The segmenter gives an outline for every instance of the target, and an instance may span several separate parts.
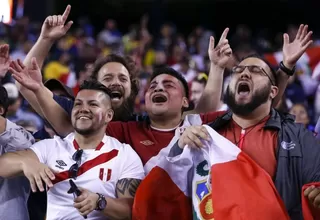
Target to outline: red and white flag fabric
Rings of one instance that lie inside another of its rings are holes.
[[[197,150],[185,147],[181,155],[173,157],[166,156],[158,157],[158,162],[142,182],[136,193],[133,211],[132,219],[138,219],[142,220],[153,219],[153,220],[194,219],[237,220],[242,219],[250,220],[289,219],[288,215],[282,201],[279,196],[269,175],[235,145],[208,126],[205,126],[211,137],[210,141],[204,142],[204,146],[201,150]],[[176,135],[167,148],[163,149],[168,153],[179,137],[179,130]],[[196,116],[187,117],[184,125],[194,121],[198,121]]]

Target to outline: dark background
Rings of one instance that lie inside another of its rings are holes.
[[[103,26],[105,19],[110,18],[116,19],[122,32],[126,32],[129,25],[138,22],[141,16],[147,12],[150,16],[149,29],[154,33],[163,22],[170,21],[179,27],[179,32],[185,33],[189,33],[195,26],[200,24],[219,32],[227,26],[232,29],[237,25],[242,23],[248,25],[255,30],[263,28],[267,28],[270,32],[284,31],[288,24],[308,23],[312,29],[317,33],[320,27],[319,20],[320,22],[320,0],[309,1],[295,0],[257,0],[253,1],[243,0],[25,0],[25,14],[34,20],[42,21],[47,15],[55,13],[62,13],[67,4],[72,5],[72,10],[70,18],[75,21],[81,16],[88,16],[95,26],[97,32]]]

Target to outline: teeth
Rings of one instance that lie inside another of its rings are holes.
[[[78,119],[85,119],[85,120],[90,118],[83,116],[82,116]]]

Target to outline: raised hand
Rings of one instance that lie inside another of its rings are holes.
[[[228,62],[232,55],[232,50],[226,38],[229,31],[229,28],[226,28],[222,34],[218,43],[215,48],[215,41],[214,37],[211,36],[210,39],[208,52],[210,60],[212,63],[222,68],[225,68]]]
[[[4,45],[0,45],[0,79],[4,77],[8,71],[9,69],[10,64],[9,49],[9,45],[5,44]]]
[[[283,50],[282,48],[283,54],[283,62],[286,67],[292,69],[296,64],[296,63],[300,58],[306,50],[313,42],[311,38],[313,32],[312,31],[308,31],[308,25],[305,25],[301,24],[296,35],[295,39],[290,43],[289,35],[286,32],[283,36]]]
[[[64,15],[58,15],[48,16],[44,22],[41,31],[40,37],[43,39],[57,40],[58,39],[65,35],[66,33],[70,28],[73,23],[73,21],[68,21],[70,22],[66,23],[67,20],[71,10],[71,6],[69,5],[68,5],[65,10],[63,14]]]
[[[30,68],[26,67],[18,58],[18,61],[13,61],[10,66],[9,70],[14,78],[16,80],[23,86],[30,90],[34,92],[38,91],[41,87],[43,85],[41,72],[39,67],[35,58],[32,58],[31,62],[32,64]]]

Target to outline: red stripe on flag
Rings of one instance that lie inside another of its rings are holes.
[[[175,219],[192,220],[192,206],[191,199],[186,196],[172,180],[170,176],[166,171],[159,167],[154,167],[151,171],[141,183],[137,189],[132,210],[132,220],[150,220],[148,219],[157,220],[171,220]]]
[[[212,188],[212,199],[214,219],[221,219],[236,220],[240,219],[253,220],[260,220],[281,219],[285,220],[289,218],[283,202],[280,197],[276,189],[270,176],[248,156],[241,152],[236,159],[225,163],[213,164],[211,168]]]
[[[77,177],[83,174],[94,167],[107,162],[114,158],[118,155],[118,150],[115,150],[115,149],[109,152],[105,153],[104,153],[93,159],[86,162],[82,165],[80,166]],[[65,171],[57,174],[55,174],[55,180],[52,181],[53,184],[63,181],[69,178],[69,171]]]

